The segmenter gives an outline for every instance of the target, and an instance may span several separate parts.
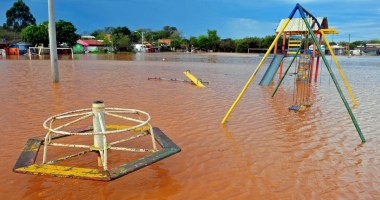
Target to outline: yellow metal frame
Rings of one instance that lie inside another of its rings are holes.
[[[262,65],[272,50],[284,31],[290,21],[289,17],[285,22],[279,33],[277,35],[275,39],[260,62],[258,66],[251,76],[238,96],[226,114],[221,122],[221,124],[225,124],[225,123],[232,112],[248,88],[251,83],[254,79],[257,73],[260,69]],[[331,29],[323,29],[319,30],[329,50],[341,76],[350,95],[355,107],[358,104],[354,96],[342,70],[330,45],[325,35],[326,34],[336,34],[338,33],[335,29],[329,28]]]
[[[123,125],[106,125],[106,129],[109,130],[118,130],[130,128],[133,126]],[[150,130],[150,126],[146,125],[141,127],[140,127],[133,130],[130,131],[148,131]]]
[[[221,124],[225,124],[225,123],[229,116],[232,112],[237,104],[240,100],[251,83],[254,79],[257,73],[260,69],[262,65],[268,56],[271,52],[275,45],[278,41],[285,29],[290,21],[290,18],[287,18],[285,22],[279,33],[278,33],[276,37],[269,48],[268,49],[266,53],[260,62],[258,66],[249,79],[242,90],[237,98],[232,105],[223,119],[221,123]]]
[[[196,77],[192,74],[191,74],[189,70],[188,70],[184,72],[183,71],[184,75],[186,75],[196,86],[201,87],[205,87],[205,85],[203,85],[202,81]]]
[[[307,20],[305,15],[309,15],[315,18],[309,12],[305,11],[303,7],[297,4],[290,15],[286,20],[284,24],[271,45],[265,55],[252,75],[237,98],[232,105],[223,119],[221,123],[224,124],[235,107],[247,89],[265,60],[283,33],[288,24],[290,20],[294,15],[297,10],[299,11],[307,28],[309,33],[313,33],[311,37],[320,53],[322,49],[319,43],[311,26]],[[333,81],[340,96],[348,112],[362,141],[362,142],[366,142],[364,137],[353,113],[349,105],[335,76],[332,71],[331,67],[326,58],[324,54],[321,54],[323,60],[330,75],[330,76]],[[348,84],[346,80],[345,81],[346,87],[349,88]],[[353,96],[351,90],[349,89],[350,95]],[[342,78],[344,76],[340,70]],[[338,63],[336,60],[335,58],[336,63]]]
[[[329,43],[325,34],[337,34],[340,33],[335,30],[335,29],[329,28],[331,29],[323,29],[319,30],[322,36],[324,41],[325,41],[326,45],[328,48],[336,66],[342,78],[350,96],[354,104],[354,106],[358,105],[358,104],[354,96],[346,78],[334,53]]]
[[[181,149],[157,127],[153,127],[155,136],[155,140],[162,148],[157,151],[135,160],[130,160],[126,163],[117,167],[105,171],[105,170],[89,168],[67,166],[55,165],[64,159],[60,159],[56,160],[52,163],[46,164],[37,164],[36,161],[40,147],[44,145],[44,137],[40,137],[29,139],[23,149],[13,169],[14,172],[19,173],[39,175],[45,175],[93,180],[106,181],[110,181],[116,179],[147,166],[181,151]],[[110,125],[106,128],[115,129],[124,129],[130,126],[118,125]],[[85,150],[73,156],[66,156],[65,159],[70,159],[92,151]],[[84,127],[86,128],[74,129],[79,132],[85,132],[91,130],[91,127]],[[53,140],[69,136],[67,135],[61,136],[57,135],[51,138]],[[144,125],[140,130],[151,130]]]
[[[17,171],[23,173],[34,174],[39,175],[49,175],[61,177],[74,177],[86,179],[97,180],[110,180],[110,179],[105,173],[100,171],[96,169],[83,168],[75,167],[60,166],[47,164],[35,164],[24,167],[18,168]]]

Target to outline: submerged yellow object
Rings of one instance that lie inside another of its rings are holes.
[[[18,167],[17,172],[29,173],[31,174],[50,175],[64,177],[78,177],[86,179],[101,180],[110,180],[110,179],[106,173],[107,172],[102,172],[96,169],[82,168],[75,167],[71,167],[52,165],[45,164],[37,165],[39,164],[35,164],[20,168],[19,169]]]
[[[133,126],[123,125],[106,125],[106,129],[109,130],[118,130],[123,129],[130,128]],[[146,125],[132,130],[130,131],[148,131],[150,130],[150,126]]]
[[[192,74],[191,74],[189,70],[188,70],[184,72],[183,72],[196,86],[201,87],[205,87],[205,85],[203,85],[202,81],[196,77]]]
[[[40,147],[44,145],[44,137],[32,138],[28,140],[21,153],[13,169],[14,172],[19,173],[39,175],[45,175],[93,180],[106,181],[110,181],[121,177],[168,157],[181,151],[181,149],[157,127],[151,128],[147,126],[143,126],[137,129],[147,131],[149,135],[154,132],[155,140],[161,148],[154,152],[138,159],[132,160],[115,168],[104,170],[92,168],[56,165],[59,162],[83,155],[87,153],[94,152],[94,150],[87,150],[75,154],[52,160],[44,164],[37,164],[36,161]],[[107,129],[124,129],[130,127],[125,125],[106,125]],[[74,129],[75,131],[83,133],[93,130],[92,127],[87,126],[83,128]],[[52,141],[69,136],[55,135],[51,139]]]

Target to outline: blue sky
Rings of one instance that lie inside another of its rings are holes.
[[[96,29],[100,29],[109,26],[125,26],[132,30],[143,28],[150,28],[154,30],[161,30],[163,26],[175,26],[185,37],[196,36],[207,34],[208,29],[217,30],[218,35],[222,38],[239,38],[272,35],[280,20],[287,17],[297,3],[299,3],[316,17],[328,17],[329,26],[337,28],[340,33],[339,35],[330,36],[329,40],[340,41],[348,41],[349,34],[352,41],[361,40],[380,39],[380,0],[268,0],[144,0],[55,0],[55,14],[56,20],[62,19],[71,22],[76,26],[78,34],[89,33]],[[48,0],[24,0],[31,10],[38,23],[48,20]],[[13,4],[17,0],[0,0],[0,25],[6,21],[5,13]]]

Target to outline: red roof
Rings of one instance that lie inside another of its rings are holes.
[[[103,46],[103,42],[98,41],[98,40],[89,39],[87,40],[79,40],[76,42],[85,46]]]
[[[95,40],[89,39],[91,40],[83,40],[88,44],[90,45],[88,46],[103,46],[103,42],[97,41],[99,40]]]

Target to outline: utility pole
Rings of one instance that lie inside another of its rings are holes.
[[[350,57],[350,35],[349,33],[349,37],[348,48],[348,57]]]
[[[141,31],[141,33],[138,31],[133,31],[140,34],[141,34],[141,45],[142,45],[140,50],[143,51],[142,48],[143,50],[144,42],[144,31]]]
[[[49,36],[50,50],[51,70],[53,82],[57,83],[59,80],[58,64],[57,59],[58,61],[57,51],[56,32],[55,22],[54,11],[54,0],[48,0],[48,4],[49,24]]]
[[[349,44],[350,46],[350,33],[349,35]],[[350,50],[350,48],[348,45],[348,50]]]
[[[144,33],[143,30],[141,36],[142,34],[142,45],[144,45]]]

